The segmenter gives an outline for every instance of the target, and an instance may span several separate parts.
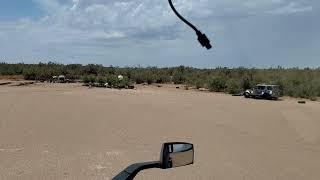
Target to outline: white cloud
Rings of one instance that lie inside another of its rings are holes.
[[[269,11],[269,13],[274,14],[290,14],[294,13],[309,12],[313,10],[313,7],[311,6],[302,6],[295,2],[290,2],[290,3],[282,7]]]
[[[167,43],[176,43],[183,48],[190,48],[185,43],[185,39],[190,40],[191,45],[196,47],[197,43],[191,31],[177,19],[171,10],[166,0],[161,1],[157,0],[47,0],[34,0],[47,14],[38,20],[34,20],[24,19],[16,22],[0,23],[0,55],[10,57],[17,57],[16,52],[20,53],[22,57],[59,57],[59,59],[66,59],[70,57],[77,57],[81,54],[82,58],[94,57],[98,58],[117,56],[111,53],[116,51],[110,47],[119,48],[118,53],[123,50],[127,51],[138,46],[142,49],[149,48],[150,44],[156,43],[159,48],[162,44],[165,49]],[[307,12],[312,10],[312,4],[302,3],[298,0],[244,0],[240,1],[234,0],[172,0],[180,13],[200,27],[207,35],[220,34],[219,31],[228,30],[228,18],[232,18],[240,21],[243,17],[264,15],[277,16],[281,14],[289,14]],[[163,52],[157,55],[162,56]]]
[[[94,32],[90,34],[90,37],[94,39],[115,39],[124,38],[126,35],[124,33],[120,32],[112,32],[96,31],[98,32]]]
[[[244,2],[244,6],[250,8],[269,8],[273,6],[278,5],[285,2],[283,1],[285,0],[248,0]]]
[[[63,5],[57,0],[31,0],[35,2],[35,4],[39,5],[40,7],[41,8],[48,13],[53,14],[51,13],[56,13],[60,12],[60,13],[66,9],[68,7],[64,5]]]
[[[127,35],[125,37],[132,37],[146,33],[148,38],[153,37],[147,35],[152,31],[157,33],[153,35],[156,39],[170,33],[166,33],[162,34],[162,30],[169,27],[172,31],[171,38],[180,34],[181,29],[185,30],[185,26],[180,23],[168,6],[167,1],[149,0],[70,0],[63,4],[58,0],[34,0],[39,4],[47,11],[49,15],[36,24],[39,26],[45,26],[54,28],[57,27],[71,31],[83,31],[84,34],[99,32],[109,33],[110,32],[116,32]],[[312,10],[312,7],[299,7],[296,3],[283,0],[248,0],[244,1],[224,0],[213,1],[209,0],[174,0],[174,2],[180,12],[189,19],[191,19],[198,24],[203,24],[210,18],[218,16],[223,18],[225,16],[243,16],[255,14],[270,13],[274,14],[289,13],[293,13]],[[218,24],[211,24],[214,26],[218,26]]]
[[[76,10],[80,1],[81,0],[73,0],[73,4],[71,8],[69,9],[73,10]]]

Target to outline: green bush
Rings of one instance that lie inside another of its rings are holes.
[[[153,78],[155,78],[155,82],[158,83],[162,84],[160,83],[166,83],[170,82],[170,76],[168,75],[162,74],[158,74]]]
[[[259,83],[269,83],[278,85],[283,95],[295,97],[309,98],[320,97],[320,68],[315,69],[305,68],[306,69],[292,68],[286,69],[281,67],[265,69],[250,69],[241,67],[232,69],[228,68],[220,67],[213,69],[197,69],[183,66],[168,68],[144,67],[136,67],[132,68],[126,67],[122,68],[118,67],[104,67],[101,65],[91,64],[87,65],[75,64],[66,65],[50,62],[49,63],[29,64],[22,64],[24,63],[14,64],[0,63],[0,75],[8,76],[13,75],[23,75],[26,80],[51,80],[53,76],[65,75],[67,79],[75,80],[80,78],[86,83],[92,83],[96,82],[102,84],[107,82],[112,86],[119,86],[134,82],[138,84],[145,83],[151,84],[154,83],[169,83],[182,84],[198,88],[206,87],[213,91],[219,91],[233,93],[241,92],[246,89],[250,89]],[[120,83],[116,77],[121,73],[126,79]]]
[[[148,73],[146,77],[146,81],[149,85],[155,82],[156,82],[155,77],[155,75],[151,73]]]
[[[116,87],[120,88],[124,88],[130,85],[131,84],[129,79],[126,77],[125,76],[123,80],[117,80],[117,82]]]
[[[30,69],[25,69],[23,72],[24,79],[29,80],[36,80],[37,78],[37,74],[39,73],[37,73],[35,68],[28,68]]]
[[[225,78],[221,77],[216,77],[212,78],[210,81],[209,79],[208,87],[209,91],[216,92],[224,92],[226,90],[227,86],[227,82]]]
[[[92,83],[96,82],[96,77],[93,75],[85,75],[83,78],[83,82],[87,84],[88,83]]]
[[[117,76],[113,75],[109,75],[108,77],[107,75],[106,82],[110,85],[108,86],[112,86],[112,87],[117,85],[118,81],[118,80]]]
[[[132,77],[133,81],[137,83],[137,84],[141,84],[147,82],[147,75],[141,72],[137,72],[133,74]]]
[[[254,88],[252,87],[254,86],[252,80],[249,80],[251,79],[247,76],[244,76],[241,80],[241,85],[240,85],[243,90]]]
[[[197,89],[204,88],[205,86],[205,81],[203,80],[195,80],[195,83],[194,84]]]
[[[174,74],[173,76],[173,80],[172,80],[174,84],[181,84],[185,83],[186,79],[185,75],[184,74],[179,72],[179,73]]]
[[[239,83],[235,80],[231,79],[227,82],[227,92],[231,94],[236,94],[241,92],[242,90]]]
[[[105,86],[105,85],[107,81],[107,79],[105,77],[101,76],[99,76],[96,80],[98,81],[96,82],[100,85],[98,86]]]

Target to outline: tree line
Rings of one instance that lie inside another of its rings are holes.
[[[238,93],[242,92],[246,89],[253,88],[256,84],[263,83],[274,84],[279,85],[283,95],[294,97],[308,98],[313,99],[320,96],[320,68],[306,68],[302,69],[296,68],[283,68],[281,67],[265,69],[247,68],[242,67],[234,68],[219,67],[212,69],[200,69],[182,66],[166,68],[148,67],[112,67],[114,66],[105,67],[101,65],[93,64],[84,65],[78,64],[71,64],[67,65],[48,62],[50,63],[28,64],[16,64],[0,63],[0,75],[23,75],[24,79],[29,80],[47,81],[58,75],[65,75],[67,79],[74,80],[80,80],[86,83],[90,82],[103,84],[105,83],[114,84],[118,83],[117,78],[118,75],[124,75],[124,80],[120,83],[131,84],[140,84],[145,83],[150,84],[157,83],[161,84],[166,83],[183,84],[190,87],[201,88],[205,88],[215,92]]]

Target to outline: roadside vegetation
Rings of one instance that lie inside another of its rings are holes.
[[[28,64],[14,64],[0,63],[0,76],[13,76],[22,75],[26,80],[49,81],[54,76],[61,75],[65,75],[67,79],[73,81],[80,80],[85,83],[98,83],[102,85],[106,83],[113,85],[123,83],[122,85],[135,84],[151,84],[155,83],[162,84],[166,83],[183,84],[189,87],[204,88],[214,92],[224,92],[234,94],[243,92],[246,89],[252,88],[259,83],[266,83],[279,85],[283,95],[287,96],[314,99],[320,96],[320,68],[315,69],[305,68],[306,69],[292,68],[287,69],[280,67],[267,69],[243,68],[241,67],[232,69],[220,67],[213,69],[199,69],[181,66],[177,67],[167,68],[148,67],[144,68],[140,67],[105,67],[101,65],[90,64],[85,66],[78,64],[74,64],[66,65],[48,62],[50,63]],[[124,80],[119,82],[117,78],[118,75],[124,75]]]

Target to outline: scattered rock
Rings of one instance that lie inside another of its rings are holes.
[[[2,85],[8,85],[12,83],[10,82],[2,82],[4,83],[0,83],[0,87]]]
[[[102,170],[108,168],[106,167],[105,167],[99,164],[100,165],[96,165],[96,169],[98,170]]]
[[[310,100],[313,101],[317,101],[319,99],[316,97],[311,97]]]
[[[22,151],[25,149],[23,148],[13,148],[11,149],[0,149],[0,152],[12,152],[10,153]]]
[[[130,85],[129,84],[128,89],[134,89],[136,87],[134,85]]]
[[[232,96],[243,96],[243,93],[239,93],[237,94],[232,94]]]
[[[34,84],[34,82],[21,82],[15,85],[13,86],[25,86]]]
[[[199,88],[199,91],[207,91],[207,89],[205,88]]]

